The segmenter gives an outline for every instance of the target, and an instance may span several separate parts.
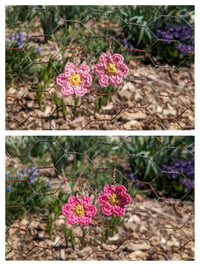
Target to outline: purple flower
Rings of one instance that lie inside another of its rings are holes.
[[[194,186],[194,179],[183,178],[182,177],[181,182],[184,186],[185,188],[189,190],[193,188]]]
[[[132,44],[130,46],[129,53],[133,53],[134,52],[134,48]]]
[[[135,187],[139,187],[140,185],[140,184],[139,180],[136,180]]]
[[[41,48],[39,47],[37,47],[36,52],[36,54],[40,55],[41,53]]]
[[[24,44],[23,40],[20,40],[18,43],[18,47],[17,45],[18,48],[22,48]]]
[[[181,25],[177,26],[170,23],[165,23],[163,26],[163,28],[158,29],[157,28],[155,32],[158,38],[166,40],[161,42],[164,45],[173,43],[173,41],[178,41],[179,43],[175,45],[176,49],[183,55],[187,56],[189,52],[194,50],[194,45],[193,47],[194,40],[194,36],[193,38],[194,32],[194,25]]]
[[[128,42],[126,38],[123,39],[123,44],[124,46],[128,46]]]
[[[26,169],[23,168],[21,171],[22,175],[26,175]]]
[[[37,170],[37,174],[40,175],[41,173],[41,169],[39,167]]]
[[[26,171],[29,176],[29,183],[32,184],[35,178],[35,174],[34,174],[36,169],[33,167],[31,167],[26,170],[28,171]]]
[[[130,180],[133,180],[135,177],[135,175],[132,171],[129,175]]]
[[[14,40],[19,40],[19,34],[17,33],[15,33],[14,38]]]
[[[11,188],[12,189],[10,184],[6,186],[6,190],[7,192],[11,192]]]
[[[47,188],[50,188],[51,187],[51,183],[52,182],[48,181],[47,186]]]
[[[23,42],[23,32],[19,32],[19,40]]]
[[[10,33],[9,38],[10,41],[13,41],[14,39],[13,33]]]

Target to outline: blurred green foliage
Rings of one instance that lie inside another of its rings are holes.
[[[11,182],[7,183],[6,188],[7,191],[6,196],[6,206],[10,206],[6,210],[6,225],[11,225],[14,220],[21,218],[25,215],[31,215],[37,213],[43,214],[44,216],[47,211],[46,208],[51,202],[53,200],[44,196],[41,197],[40,194],[44,194],[49,192],[46,182],[38,177],[36,177],[36,180],[30,185],[29,181],[27,176],[22,178],[28,181],[19,181]],[[10,179],[16,179],[18,178],[10,176]],[[10,191],[8,191],[8,186],[10,186]]]

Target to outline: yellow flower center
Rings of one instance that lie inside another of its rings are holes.
[[[74,206],[73,210],[72,210],[75,215],[81,217],[81,216],[85,216],[85,210],[83,205],[81,204],[77,204],[79,205]]]
[[[76,86],[76,85],[80,85],[82,81],[80,74],[75,73],[73,74],[69,77],[69,81],[71,85]]]
[[[120,199],[118,195],[116,194],[111,194],[108,198],[109,203],[114,206],[115,205],[119,205],[120,201]]]
[[[118,72],[116,64],[109,62],[111,63],[108,63],[105,67],[105,71],[107,75],[114,75]]]

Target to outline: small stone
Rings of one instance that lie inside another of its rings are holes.
[[[178,241],[167,241],[167,246],[172,247],[179,247],[180,245]]]
[[[120,116],[123,120],[127,121],[138,120],[142,120],[146,118],[146,115],[145,114],[141,112],[131,113],[127,112],[123,112],[121,116]]]
[[[129,259],[132,260],[145,260],[146,258],[146,253],[142,251],[138,250],[136,251],[135,251],[129,254]]]
[[[140,91],[139,93],[138,89],[135,93],[134,97],[134,101],[139,102],[141,102],[143,100],[143,96],[142,95]]]
[[[106,106],[102,106],[101,109],[104,111],[109,111],[113,110],[114,106],[112,102],[111,104],[110,104]]]
[[[141,123],[139,121],[133,120],[131,121],[130,121],[124,124],[124,129],[130,130],[133,129],[131,130],[136,130],[141,129]]]
[[[126,242],[124,246],[125,249],[129,251],[145,251],[150,249],[151,247],[149,244],[145,243],[146,242],[139,244],[141,243],[136,244],[138,243],[129,242]]]
[[[108,240],[112,242],[113,241],[118,241],[120,239],[119,234],[115,234],[114,236],[108,238]]]
[[[52,113],[52,108],[50,106],[46,106],[44,113],[45,116],[50,115],[51,111]]]
[[[118,94],[120,99],[130,100],[132,95],[132,92],[131,92],[127,90],[121,90],[123,91],[119,91]]]
[[[84,256],[88,255],[92,252],[92,248],[88,246],[88,247],[83,248],[83,249],[78,252],[79,255]]]
[[[141,222],[141,220],[138,215],[133,215],[129,218],[128,222],[130,223],[134,223],[133,222],[137,224],[140,224]]]
[[[127,230],[131,231],[135,231],[135,230],[137,226],[137,224],[133,222],[128,222],[124,224],[124,226]]]
[[[74,227],[76,228],[72,228],[73,235],[76,237],[81,237],[82,235],[82,231],[81,227]]]
[[[22,219],[21,224],[24,225],[28,225],[29,223],[29,221],[25,219]]]
[[[160,243],[162,244],[166,244],[166,239],[165,238],[161,238]]]
[[[52,246],[58,245],[57,244],[61,238],[58,236],[56,236],[55,240],[52,244]]]
[[[86,119],[84,117],[79,117],[77,118],[70,123],[73,124],[84,122],[83,121]]]
[[[64,249],[61,249],[60,254],[60,258],[61,260],[65,260],[66,258]]]

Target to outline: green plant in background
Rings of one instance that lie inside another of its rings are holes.
[[[132,174],[130,176],[130,180],[136,179],[149,182],[156,176],[158,177],[152,182],[158,190],[163,192],[167,196],[172,195],[175,197],[179,197],[185,194],[184,186],[181,185],[180,179],[176,179],[174,183],[172,181],[174,180],[169,180],[165,174],[164,175],[165,170],[163,167],[164,164],[169,164],[175,159],[183,160],[185,161],[192,160],[194,155],[194,137],[178,137],[166,136],[162,141],[156,137],[132,137],[130,142],[125,142],[124,147],[129,154],[128,159],[130,166]],[[173,172],[178,172],[175,170],[171,170],[173,174]],[[179,184],[180,186],[176,185]]]
[[[118,11],[122,19],[121,24],[123,30],[124,36],[123,44],[127,47],[131,47],[139,49],[146,49],[160,60],[169,63],[174,63],[178,66],[183,58],[183,54],[179,53],[176,46],[176,42],[170,43],[167,42],[169,37],[162,37],[157,35],[157,30],[165,28],[167,23],[171,23],[175,22],[179,25],[187,25],[194,22],[191,22],[191,17],[194,13],[194,6],[141,6],[130,6],[126,7],[120,7]],[[165,46],[163,47],[162,43],[159,41],[149,49],[149,45],[158,40],[156,39],[166,39]],[[185,40],[181,40],[185,44]],[[172,40],[176,39],[174,36]]]
[[[108,87],[103,90],[100,94],[101,94],[103,95],[98,95],[95,103],[95,112],[98,112],[101,108],[103,106],[107,105],[110,100],[111,100],[112,96],[112,95],[115,91],[117,89],[112,86],[110,84]]]
[[[115,216],[112,216],[109,221],[109,224],[113,226],[110,226],[106,227],[102,234],[102,238],[101,241],[104,242],[110,237],[112,237],[119,227],[119,226],[123,224],[123,218]]]
[[[31,21],[34,17],[36,14],[36,8],[39,6],[21,6],[15,5],[17,6],[6,6],[6,24],[8,24],[10,28],[15,29],[16,25],[14,24],[17,24],[21,22]]]
[[[28,167],[30,168],[24,169],[20,172],[17,172],[14,178],[8,174],[6,175],[7,179],[6,186],[6,206],[8,206],[6,213],[6,225],[11,225],[15,219],[19,219],[25,215],[25,211],[31,214],[40,213],[45,213],[47,204],[51,203],[51,199],[45,197],[41,197],[40,194],[44,195],[45,193],[49,192],[49,187],[47,182],[45,182],[43,178],[37,172],[37,170],[32,167]],[[17,180],[15,181],[9,182],[9,180]],[[16,206],[18,206],[16,210]]]
[[[35,78],[35,73],[37,68],[36,65],[32,64],[32,63],[37,57],[36,51],[35,47],[31,46],[26,46],[22,48],[24,49],[20,49],[16,51],[15,49],[7,49],[6,52],[6,85],[9,86],[12,84],[17,85],[15,84],[21,82],[21,80],[28,80],[34,82]],[[15,43],[12,43],[9,48],[16,47]],[[28,54],[30,56],[25,56]],[[26,71],[27,69],[28,67],[28,71]]]
[[[65,227],[66,226],[61,226],[61,229],[65,237],[65,242],[66,248],[69,247],[69,243],[71,245],[74,250],[76,242],[76,241],[74,236],[72,230]]]
[[[45,166],[47,159],[52,162],[57,174],[66,175],[66,170],[69,171],[68,176],[72,179],[79,177],[87,178],[93,188],[101,187],[107,183],[112,183],[113,169],[116,169],[116,181],[127,186],[131,192],[133,197],[136,191],[133,183],[129,184],[127,181],[133,178],[142,181],[150,181],[157,175],[159,176],[152,182],[159,191],[165,191],[165,194],[170,194],[174,189],[174,194],[179,195],[185,193],[184,184],[178,188],[177,184],[173,187],[173,180],[168,180],[166,168],[163,165],[173,166],[173,160],[189,161],[193,159],[194,147],[194,141],[193,137],[175,137],[167,136],[163,138],[153,137],[133,137],[119,146],[115,139],[111,142],[109,138],[84,136],[80,137],[72,136],[69,137],[54,137],[42,138],[28,137],[8,138],[6,142],[6,149],[10,156],[19,157],[23,163],[31,163],[30,158],[35,158],[34,162]],[[98,161],[98,167],[94,173],[93,169],[93,164],[89,164],[86,168],[83,160]],[[180,179],[188,175],[182,169],[183,174],[175,181],[180,183]],[[73,155],[73,161],[68,161],[71,152]],[[110,156],[118,159],[116,160],[109,160]],[[74,182],[69,183],[73,189]],[[99,162],[99,156],[104,159]],[[30,152],[27,155],[27,146]],[[129,167],[123,165],[127,162]],[[106,167],[109,171],[103,171]],[[176,172],[179,170],[174,170],[171,172]],[[125,163],[123,158],[126,158]],[[131,173],[133,173],[131,178]]]

